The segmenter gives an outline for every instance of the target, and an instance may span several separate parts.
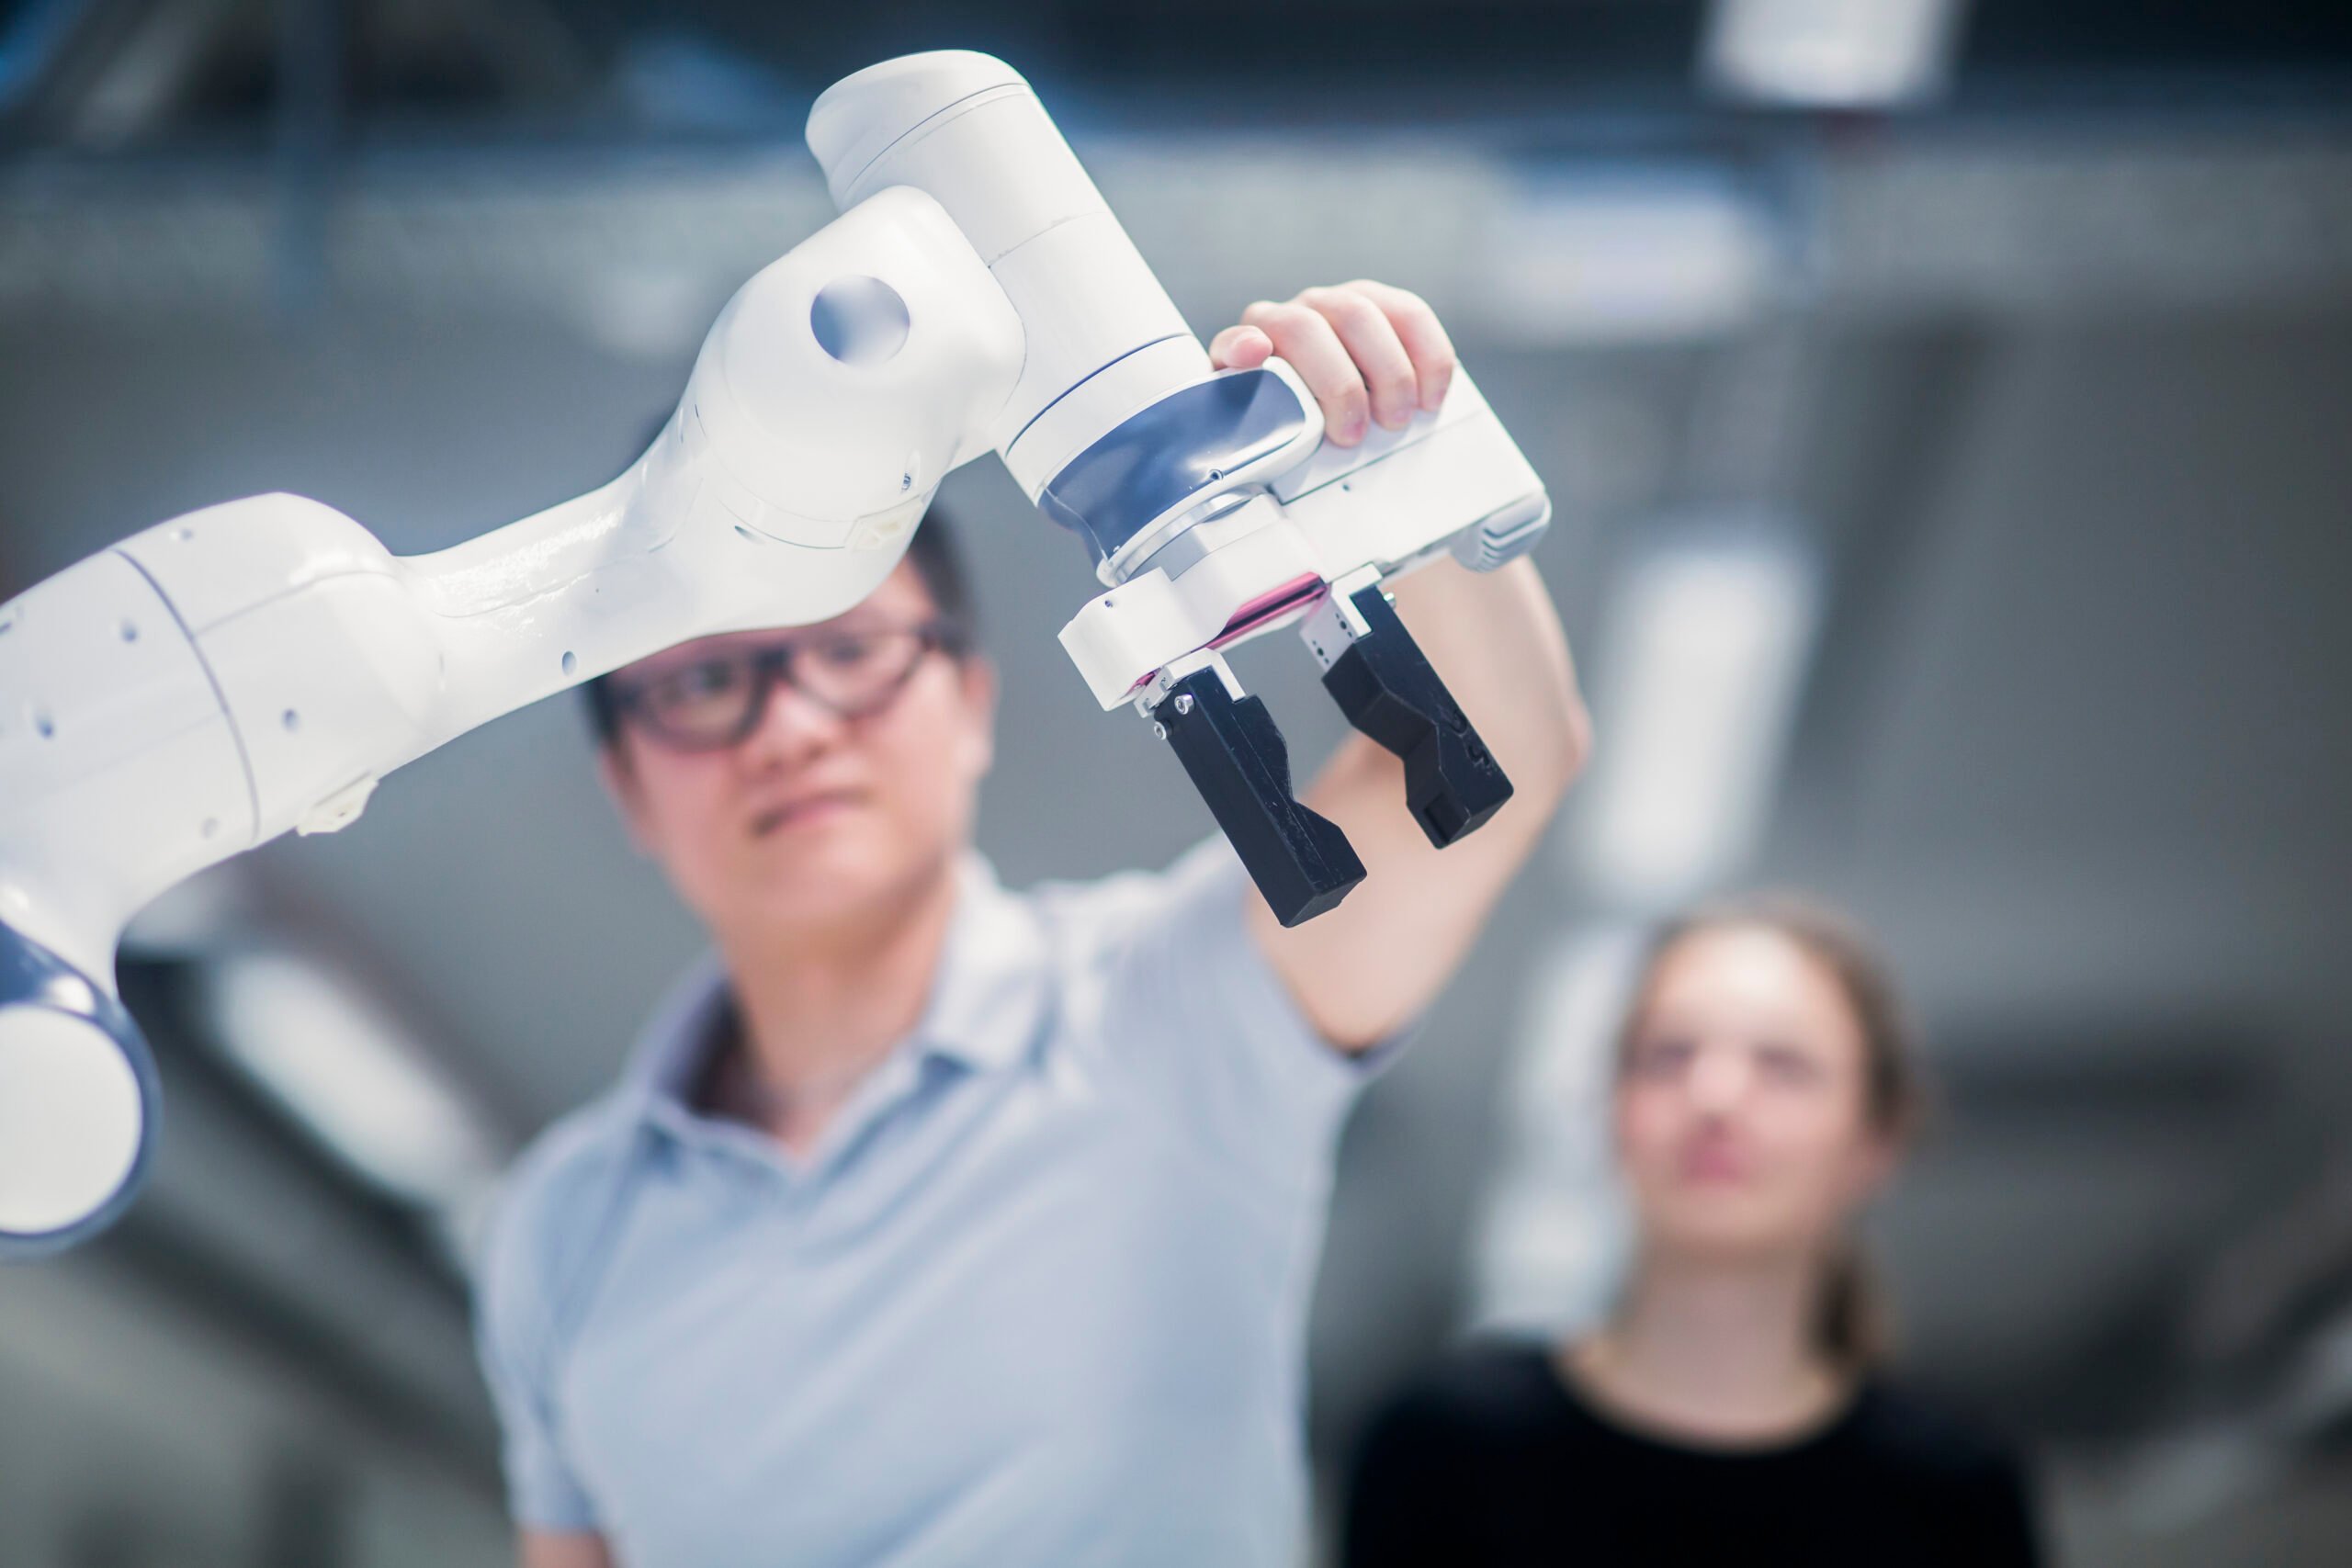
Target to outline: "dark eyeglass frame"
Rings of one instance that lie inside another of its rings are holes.
[[[930,655],[939,653],[960,659],[968,646],[962,629],[949,618],[936,617],[921,623],[873,625],[831,634],[790,637],[753,649],[746,658],[752,686],[739,721],[722,736],[688,735],[666,728],[648,703],[649,690],[659,682],[704,663],[734,662],[736,658],[697,660],[666,675],[642,682],[607,676],[613,715],[646,738],[674,752],[720,751],[748,739],[763,721],[778,682],[789,686],[804,699],[845,720],[854,721],[877,715],[895,702]],[[900,672],[865,702],[848,706],[809,688],[796,677],[796,660],[803,652],[833,640],[912,635],[917,640],[917,650]]]

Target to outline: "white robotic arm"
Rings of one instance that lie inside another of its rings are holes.
[[[988,56],[951,51],[888,62],[837,84],[813,109],[808,136],[844,215],[744,284],[711,329],[675,413],[646,455],[605,488],[439,553],[401,558],[332,508],[286,494],[226,502],[145,530],[0,605],[0,1259],[53,1251],[99,1229],[130,1200],[153,1140],[158,1105],[146,1046],[113,991],[114,949],[128,918],[173,883],[287,830],[330,831],[352,821],[382,775],[485,721],[681,640],[734,628],[811,623],[851,608],[890,572],[945,473],[993,448],[1039,507],[1087,542],[1107,589],[1066,627],[1062,639],[1102,706],[1133,701],[1167,736],[1280,916],[1295,922],[1335,904],[1363,873],[1339,830],[1293,800],[1281,739],[1260,703],[1243,694],[1218,650],[1283,624],[1299,623],[1351,718],[1406,758],[1412,810],[1441,845],[1485,821],[1510,788],[1385,604],[1379,581],[1443,550],[1488,568],[1532,544],[1548,514],[1540,483],[1464,376],[1441,411],[1354,449],[1322,448],[1315,403],[1285,367],[1219,375],[1018,73]]]
[[[860,602],[892,569],[944,473],[980,451],[1023,365],[1023,324],[960,231],[929,196],[897,188],[865,202],[747,282],[713,325],[677,410],[647,454],[604,488],[437,554],[397,558],[361,525],[324,505],[282,493],[222,503],[144,530],[0,606],[0,1258],[61,1247],[103,1225],[130,1194],[153,1136],[158,1101],[145,1046],[113,992],[115,946],[128,919],[157,894],[200,869],[289,830],[325,831],[349,823],[382,775],[485,721],[682,639],[726,629],[822,620]]]

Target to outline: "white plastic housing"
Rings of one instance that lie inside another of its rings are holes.
[[[0,607],[0,918],[94,976],[111,976],[114,934],[131,913],[163,888],[254,842],[254,807],[242,751],[209,673],[170,602],[135,561],[119,549],[88,558]]]
[[[890,186],[912,186],[937,197],[982,257],[1022,320],[1028,342],[1021,376],[991,431],[991,440],[1031,501],[1075,452],[1159,397],[1210,375],[1208,356],[1022,76],[1000,60],[969,51],[938,51],[889,61],[847,77],[818,98],[807,137],[837,202],[846,207]]]
[[[1456,372],[1442,407],[1392,433],[1376,428],[1355,448],[1325,443],[1313,457],[1273,479],[1264,493],[1227,516],[1198,527],[1200,550],[1172,572],[1156,565],[1088,603],[1062,630],[1061,640],[1098,704],[1107,709],[1136,696],[1164,666],[1203,647],[1227,647],[1300,619],[1328,584],[1366,569],[1389,576],[1448,550],[1480,569],[1497,566],[1531,544],[1549,516],[1543,484],[1464,371]]]
[[[648,454],[605,488],[434,555],[398,558],[353,519],[300,496],[265,495],[209,507],[145,530],[0,606],[0,919],[109,987],[116,937],[129,915],[178,879],[283,831],[347,823],[378,777],[484,721],[678,641],[726,629],[820,621],[862,601],[893,568],[941,477],[978,452],[1021,366],[1021,323],[969,245],[930,197],[899,188],[862,205],[748,281],[714,324],[675,415]],[[905,303],[905,340],[886,356],[849,365],[828,354],[810,324],[815,296],[839,279],[880,280]]]

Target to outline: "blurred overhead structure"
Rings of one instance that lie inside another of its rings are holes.
[[[948,0],[909,20],[888,9],[818,12],[704,0],[656,8],[514,0],[18,0],[0,22],[0,302],[130,312],[312,310],[326,296],[401,309],[562,310],[620,352],[661,360],[683,353],[737,282],[823,220],[828,206],[796,134],[813,87],[839,72],[942,39],[999,49],[1073,104],[1072,134],[1113,199],[1125,197],[1146,254],[1198,254],[1177,286],[1188,310],[1225,311],[1286,279],[1379,270],[1408,280],[1462,321],[1561,345],[1721,338],[1792,302],[1835,312],[2010,311],[2291,297],[2341,288],[2352,245],[2352,159],[2330,130],[2352,84],[2352,13],[2250,0],[2199,26],[2116,0],[2062,7],[2000,0],[1755,0],[1382,5],[1374,21],[1321,0],[1252,5],[1249,51],[1216,49],[1227,104],[1204,106],[1187,62],[1219,32],[1216,4],[1188,6],[1178,28],[1148,9],[1086,0],[1042,17]],[[2063,72],[2062,106],[2109,96],[2168,112],[2301,114],[2305,130],[2234,144],[2032,108]],[[1322,134],[1374,102],[1383,124],[1426,121],[1408,145],[1384,136],[1340,150]],[[1838,114],[1747,116],[1709,96],[1710,83],[1752,100]],[[1852,135],[1855,108],[1913,110],[1864,140]],[[1241,218],[1249,246],[1194,246]]]
[[[668,131],[786,137],[819,86],[876,59],[941,45],[984,48],[1016,62],[1083,119],[1257,125],[1447,123],[1560,129],[1582,114],[1689,118],[1726,89],[1750,101],[1847,113],[1913,105],[1929,92],[1944,110],[2079,105],[2087,96],[2161,108],[2324,100],[2352,62],[2352,19],[2340,8],[2280,0],[2160,7],[2123,0],[1193,0],[1181,6],[1080,0],[1043,8],[946,0],[909,6],[809,7],[707,0],[17,0],[0,33],[0,116],[19,140],[100,148],[266,135],[275,96],[293,85],[283,51],[302,30],[322,26],[341,34],[345,135],[358,140],[457,120],[501,135]]]
[[[1782,107],[1851,110],[1908,107],[1931,99],[1946,87],[1959,39],[1963,0],[1713,0],[1702,51],[1703,73],[1711,85],[1736,98]]]
[[[1815,638],[1822,592],[1810,539],[1775,518],[1719,518],[1659,528],[1618,576],[1593,649],[1595,721],[1612,739],[1600,751],[1569,817],[1576,873],[1605,907],[1646,916],[1724,885],[1742,874],[1765,832]]]
[[[603,93],[602,70],[577,28],[542,0],[33,0],[18,5],[0,37],[0,124],[19,140],[113,151],[180,140],[254,147],[274,139],[285,119],[314,112],[322,96],[339,111],[326,122],[301,126],[300,133],[340,141],[345,105],[359,120],[402,119],[420,129],[435,114],[573,117]]]
[[[2352,287],[2352,148],[2327,135],[2232,147],[2080,133],[2032,152],[1996,136],[1914,139],[1849,153],[1825,148],[1792,187],[1688,162],[1650,177],[1572,161],[1531,173],[1467,144],[1438,142],[1399,153],[1282,139],[1193,139],[1180,150],[1120,137],[1080,144],[1107,195],[1136,211],[1129,226],[1146,254],[1181,256],[1170,285],[1188,312],[1226,311],[1290,278],[1376,270],[1405,278],[1473,330],[1527,332],[1513,305],[1548,289],[1532,327],[1544,342],[1663,342],[1725,336],[1774,299],[1794,299],[1828,316],[2021,315],[2147,307],[2325,303]],[[817,225],[825,193],[797,154],[731,149],[375,153],[341,168],[324,243],[333,289],[350,303],[408,310],[614,315],[652,299],[686,350],[733,287]],[[23,159],[0,169],[0,308],[236,316],[268,310],[277,198],[263,167],[232,158],[93,163]],[[1707,260],[1645,277],[1601,248],[1579,264],[1580,237],[1617,226],[1684,237]],[[1198,246],[1237,210],[1251,215],[1249,247]],[[1531,231],[1507,254],[1486,241],[1524,217]]]
[[[198,977],[203,1011],[221,1052],[335,1158],[389,1198],[452,1224],[484,1200],[513,1148],[392,1010],[318,959],[278,946],[222,953],[203,965]]]

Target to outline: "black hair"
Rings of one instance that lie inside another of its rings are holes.
[[[905,556],[929,596],[942,631],[941,649],[959,661],[970,656],[977,643],[977,611],[956,530],[946,514],[936,507],[928,512],[910,542]],[[600,747],[611,747],[618,738],[619,710],[610,674],[596,676],[580,687],[594,738]]]

